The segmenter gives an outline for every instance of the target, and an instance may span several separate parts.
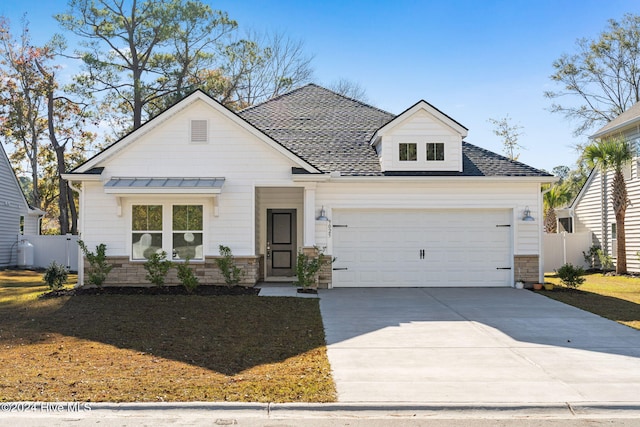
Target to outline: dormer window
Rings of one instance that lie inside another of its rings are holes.
[[[399,143],[399,161],[417,161],[417,143]]]
[[[191,120],[190,133],[190,141],[193,143],[204,143],[208,142],[208,131],[207,120]]]
[[[444,143],[427,143],[426,149],[426,161],[444,161]]]

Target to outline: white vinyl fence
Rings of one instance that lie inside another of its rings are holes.
[[[72,271],[78,271],[78,235],[20,235],[17,240],[26,240],[33,245],[34,253],[33,268],[45,268],[50,265],[52,261],[67,267]]]
[[[592,232],[569,233],[563,232],[561,233],[544,233],[543,238],[543,264],[544,272],[552,272],[566,263],[568,263],[585,268],[589,267],[584,259],[583,252],[588,252],[592,244]]]

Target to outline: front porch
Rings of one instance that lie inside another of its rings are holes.
[[[259,260],[259,280],[265,282],[291,282],[295,280],[297,255],[300,250],[311,255],[317,254],[316,247],[327,248],[330,223],[326,219],[318,220],[321,208],[317,208],[315,194],[315,185],[307,185],[303,187],[256,187],[255,192],[255,253]],[[331,265],[322,269],[319,280],[319,287],[324,288],[331,287]]]

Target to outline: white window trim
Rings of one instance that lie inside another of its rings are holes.
[[[398,162],[403,163],[418,162],[419,160],[419,144],[415,142],[399,142],[397,146],[397,150],[396,150]],[[401,157],[401,146],[404,145],[413,145],[415,146],[416,154],[416,158],[412,160],[412,159],[401,160],[400,155]]]
[[[207,201],[202,199],[186,200],[175,200],[169,201],[165,200],[143,199],[132,199],[127,205],[127,225],[128,229],[127,244],[128,257],[131,263],[144,263],[147,259],[137,259],[133,258],[133,235],[134,231],[132,225],[132,207],[135,205],[158,205],[162,206],[163,219],[162,222],[162,248],[167,254],[167,259],[174,262],[185,262],[182,259],[174,260],[172,255],[173,251],[173,205],[201,205],[203,210],[202,251],[203,259],[190,259],[189,263],[204,263],[206,258],[208,229],[209,205]]]
[[[440,142],[440,141],[436,142],[428,141],[425,145],[425,151],[426,149],[425,156],[425,161],[428,162],[442,162],[446,161],[446,152],[445,147],[446,149],[446,145],[444,142]],[[434,160],[428,159],[428,155],[429,151],[428,148],[429,144],[440,144],[442,147],[442,156],[443,156],[442,160],[432,159]]]

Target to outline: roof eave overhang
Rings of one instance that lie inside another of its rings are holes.
[[[327,173],[321,174],[292,174],[292,181],[297,182],[326,182],[331,179],[331,175]]]
[[[88,181],[101,182],[102,178],[101,174],[94,174],[72,173],[65,173],[60,176],[65,180],[74,182],[83,182]]]
[[[312,173],[321,173],[318,169],[292,152],[245,120],[207,95],[200,91],[196,91],[139,128],[105,149],[103,151],[76,168],[77,173],[81,174],[102,163],[123,150],[130,144],[191,105],[199,100],[203,101],[241,127],[267,144],[293,162],[303,168]]]
[[[590,140],[593,140],[601,138],[610,134],[620,133],[626,128],[633,126],[640,125],[640,116],[613,127],[599,131],[589,137]]]
[[[506,176],[502,177],[490,176],[485,176],[481,177],[475,176],[344,176],[328,175],[324,182],[417,182],[433,181],[438,182],[475,182],[482,183],[497,182],[502,183],[509,182],[528,183],[551,184],[558,181],[558,177],[552,176]]]
[[[381,137],[409,117],[413,115],[418,111],[423,110],[432,116],[441,123],[460,135],[463,140],[468,134],[468,129],[435,107],[423,100],[421,100],[397,116],[388,123],[383,126],[375,132],[370,141],[370,145],[375,146]]]

